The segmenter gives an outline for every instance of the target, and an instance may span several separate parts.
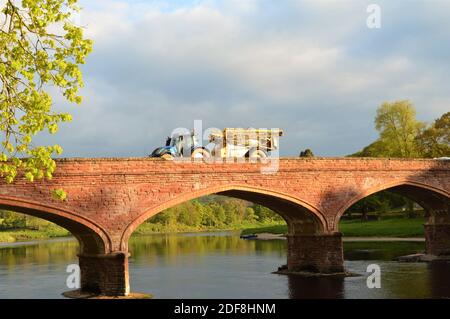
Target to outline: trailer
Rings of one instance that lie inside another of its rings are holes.
[[[279,149],[279,137],[283,136],[283,131],[280,129],[254,129],[232,128],[225,128],[223,131],[211,134],[209,140],[215,147],[213,148],[212,155],[216,157],[227,158],[239,158],[243,157],[254,158],[266,158],[273,151]]]

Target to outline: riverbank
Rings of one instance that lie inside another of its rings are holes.
[[[343,240],[345,242],[399,242],[425,242],[425,238],[419,237],[380,237],[344,237]],[[286,234],[263,233],[259,233],[254,235],[257,237],[250,237],[251,239],[268,240],[281,239],[286,240]]]
[[[408,238],[424,237],[424,218],[414,218],[410,219],[404,218],[393,218],[391,219],[387,219],[363,222],[359,220],[344,220],[340,222],[339,228],[345,237],[378,237],[385,238],[389,237],[404,238]],[[287,234],[287,225],[275,225],[270,226],[244,229],[241,234],[243,235],[258,234],[274,234],[283,235]]]
[[[418,218],[410,219],[404,218],[394,218],[385,220],[361,222],[360,220],[341,221],[340,226],[340,231],[347,237],[411,238],[424,237],[423,228],[424,218]],[[159,224],[143,223],[132,235],[143,235],[165,233],[200,232],[221,231],[237,231],[242,230],[241,235],[260,234],[259,239],[272,239],[287,234],[287,226],[281,223],[273,224],[252,224],[234,225],[234,227],[217,228],[213,227],[202,227],[204,228],[182,226],[163,227]],[[8,243],[33,240],[54,238],[72,236],[67,230],[59,227],[50,227],[42,230],[22,229],[0,231],[0,243]]]
[[[71,236],[70,232],[62,228],[60,229],[42,230],[22,229],[8,230],[4,231],[0,231],[0,243],[10,243],[23,241],[38,240],[45,239],[66,237]]]
[[[183,225],[172,225],[165,227],[160,224],[144,223],[137,228],[133,234],[135,236],[157,234],[186,233],[214,232],[229,231],[239,231],[245,229],[254,229],[280,225],[281,224],[267,223],[245,223],[241,225],[233,225],[232,227],[228,226],[223,228],[217,227],[194,227]],[[0,230],[0,243],[10,243],[26,241],[38,240],[56,238],[72,236],[70,232],[60,227],[50,227],[40,230],[28,229]]]

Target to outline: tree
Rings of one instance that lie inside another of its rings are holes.
[[[264,206],[258,204],[254,204],[252,207],[256,216],[257,216],[257,220],[261,222],[277,221],[281,221],[283,220],[281,216],[270,209]]]
[[[257,221],[258,217],[255,213],[254,209],[251,207],[247,207],[245,211],[245,216],[244,220],[249,222],[253,222]]]
[[[307,148],[309,149],[305,149],[305,150],[300,152],[299,157],[314,157],[314,155],[311,149]]]
[[[379,146],[382,146],[382,152],[384,156],[401,157],[420,157],[420,150],[416,138],[426,124],[419,122],[416,118],[416,112],[411,102],[404,100],[391,103],[387,102],[384,103],[378,108],[375,120],[376,129],[380,132],[379,142],[380,142]]]
[[[376,211],[380,206],[380,198],[379,194],[374,194],[372,195],[367,197],[362,200],[359,201],[352,206],[348,211],[361,213],[361,220],[363,221],[367,221],[368,219],[368,213],[371,212]]]
[[[432,125],[421,132],[417,138],[418,143],[423,157],[437,157],[450,156],[450,112],[447,112],[438,119],[436,119]]]
[[[219,223],[218,222],[217,216],[215,215],[213,210],[210,205],[203,205],[202,210],[202,225],[211,227],[212,226],[218,226]]]
[[[361,220],[368,220],[368,213],[372,212],[376,212],[379,219],[382,215],[394,209],[399,208],[404,206],[408,203],[408,199],[398,194],[387,191],[382,191],[371,195],[359,201],[350,207],[346,212],[349,217],[354,213],[361,213]]]
[[[387,152],[386,149],[387,149],[384,142],[380,140],[376,140],[376,141],[363,148],[363,150],[357,152],[349,156],[356,157],[386,157]]]
[[[216,204],[215,203],[212,207],[214,213],[216,217],[218,225],[222,225],[225,224],[226,220],[227,219],[225,210],[222,205]]]
[[[12,182],[18,173],[22,172],[29,181],[51,177],[56,165],[51,156],[62,153],[62,149],[59,145],[39,146],[33,144],[34,135],[46,130],[52,134],[57,132],[59,123],[72,120],[70,114],[54,111],[52,98],[49,92],[51,86],[58,88],[64,97],[70,102],[81,103],[79,88],[83,86],[82,75],[78,66],[85,63],[85,58],[92,50],[92,41],[83,38],[83,30],[69,20],[79,9],[75,0],[7,0],[0,12],[0,129],[4,135],[0,157],[0,174],[8,182]]]

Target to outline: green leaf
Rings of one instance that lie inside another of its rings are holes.
[[[52,191],[52,197],[55,199],[63,201],[67,199],[67,193],[62,189],[56,189]]]

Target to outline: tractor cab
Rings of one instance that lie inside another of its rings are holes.
[[[166,146],[155,149],[150,156],[153,157],[162,157],[166,159],[172,159],[175,157],[196,157],[194,158],[202,157],[200,158],[209,156],[209,154],[204,148],[200,147],[197,138],[192,132],[187,134],[180,134],[176,133],[166,139]]]

